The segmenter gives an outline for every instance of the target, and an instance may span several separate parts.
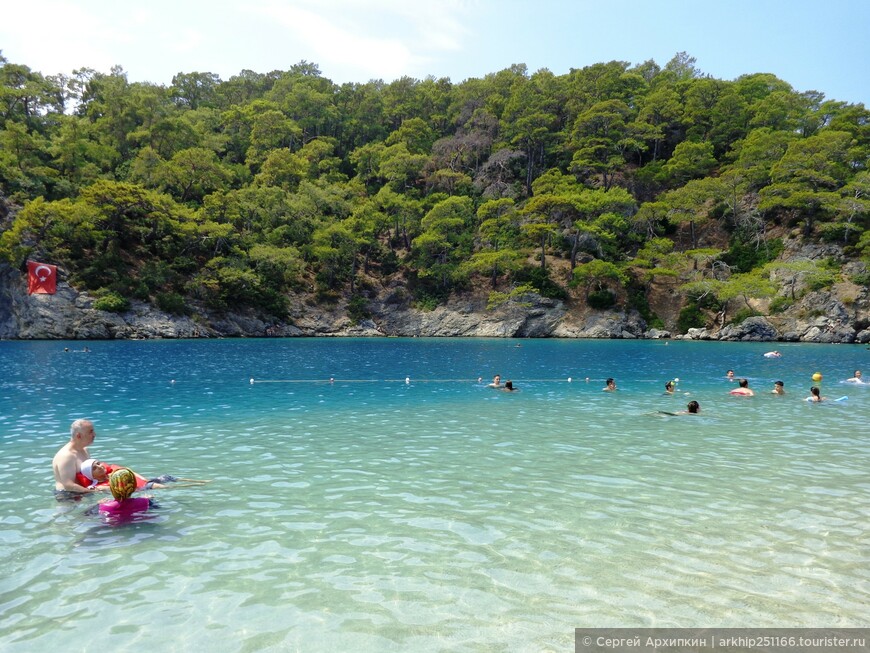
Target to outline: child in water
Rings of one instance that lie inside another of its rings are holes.
[[[76,479],[79,484],[88,487],[108,486],[110,475],[115,471],[122,469],[122,466],[104,462],[94,459],[87,459],[81,465],[81,470],[77,475]],[[149,481],[138,474],[133,472],[136,479],[137,489],[145,488]],[[151,489],[150,486],[145,489]]]
[[[85,487],[105,488],[109,483],[109,478],[112,473],[122,467],[93,459],[86,459],[81,466],[81,471],[77,473],[76,480],[79,484]],[[136,489],[161,489],[170,487],[166,484],[182,481],[180,486],[205,484],[210,481],[204,481],[186,478],[180,478],[166,474],[153,478],[147,479],[133,471],[136,481]]]
[[[130,518],[136,513],[145,512],[155,505],[150,497],[131,497],[137,486],[137,480],[133,471],[128,468],[122,468],[113,472],[109,478],[109,486],[113,496],[113,500],[108,500],[99,504],[99,513],[116,518]]]

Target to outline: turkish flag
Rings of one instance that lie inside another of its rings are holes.
[[[46,264],[32,261],[27,261],[28,273],[28,294],[55,294],[56,290],[57,276],[57,269],[55,265]]]

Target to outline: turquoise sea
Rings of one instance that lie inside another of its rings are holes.
[[[387,338],[383,339],[265,339],[198,341],[88,342],[85,354],[82,342],[0,342],[0,546],[0,647],[4,652],[151,651],[570,651],[575,627],[870,627],[870,387],[841,383],[858,367],[870,373],[870,351],[864,346],[775,343],[783,357],[765,359],[771,343]],[[143,521],[114,527],[84,512],[97,498],[61,504],[52,497],[51,457],[68,439],[69,423],[77,417],[93,418],[98,433],[91,454],[151,476],[165,473],[214,481],[207,486],[153,491],[161,507]],[[728,368],[749,379],[754,398],[729,397]],[[823,404],[806,403],[812,373],[822,372]],[[521,389],[512,394],[485,387],[497,372]],[[699,416],[671,416],[692,398],[702,404]],[[663,395],[665,380],[680,378],[675,396]],[[615,377],[619,391],[602,393],[605,377]],[[786,396],[769,394],[776,379],[785,381]]]

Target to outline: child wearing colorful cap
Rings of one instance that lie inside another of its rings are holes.
[[[108,500],[99,504],[99,512],[117,518],[126,518],[131,516],[135,513],[147,511],[153,504],[151,499],[147,497],[133,497],[132,495],[137,488],[137,482],[136,475],[128,468],[122,468],[112,472],[109,478],[109,486],[113,496],[113,500]]]

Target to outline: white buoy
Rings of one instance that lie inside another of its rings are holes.
[[[405,383],[408,384],[410,383],[410,378],[408,377],[405,378]]]
[[[572,378],[570,377],[568,377],[567,380],[570,384],[572,382]]]
[[[250,378],[249,384],[250,382],[250,384],[254,384],[254,378]]]

